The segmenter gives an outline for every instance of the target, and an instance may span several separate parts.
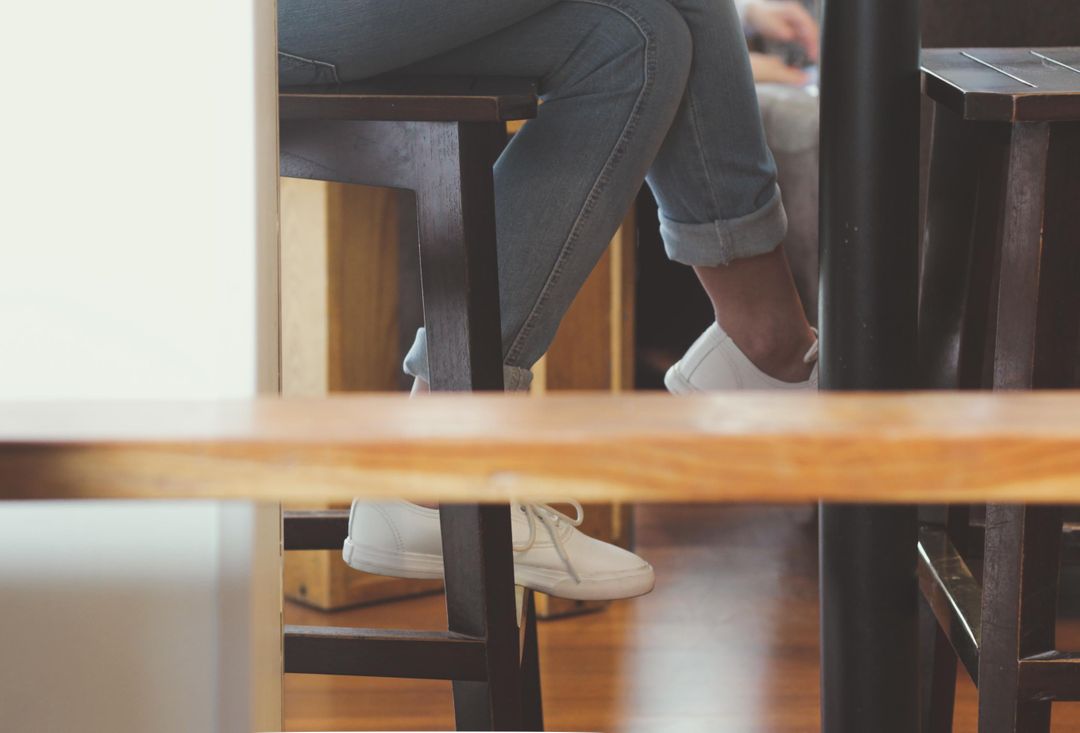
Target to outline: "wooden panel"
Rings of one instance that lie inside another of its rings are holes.
[[[288,178],[281,178],[280,183],[281,233],[280,237],[281,267],[281,331],[282,393],[293,396],[321,396],[327,392],[328,317],[327,306],[327,287],[328,185],[322,182]]]
[[[337,396],[321,400],[275,399],[205,403],[98,402],[6,403],[0,413],[0,498],[256,498],[267,501],[347,501],[354,497],[404,497],[424,501],[492,501],[573,496],[585,501],[833,501],[929,503],[1026,502],[1080,503],[1080,392],[1024,394],[718,394],[678,398],[652,394],[525,397],[509,395],[442,395],[410,400],[395,396]]]
[[[611,312],[613,305],[612,271],[613,249],[618,244],[614,243],[602,257],[569,308],[545,357],[546,367],[541,386],[542,391],[593,390],[611,390],[614,368]]]
[[[538,391],[599,390],[620,391],[633,385],[633,340],[634,252],[636,236],[635,215],[631,210],[614,237],[611,244],[571,305],[546,356],[544,373]]]
[[[400,370],[397,324],[398,293],[397,289],[398,231],[398,201],[401,193],[397,190],[328,183],[327,271],[328,325],[328,387],[330,391],[379,391],[396,389]]]
[[[283,178],[281,182],[282,212],[282,329],[283,393],[292,396],[320,396],[329,391],[371,391],[396,389],[400,368],[396,320],[397,298],[398,191],[360,186]]]

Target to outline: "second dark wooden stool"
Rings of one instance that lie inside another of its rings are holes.
[[[926,387],[1020,389],[1080,387],[1080,48],[1018,49],[941,49],[923,52],[924,90],[935,106],[919,318],[920,362]],[[1052,701],[1080,701],[1080,654],[1055,650],[1055,628],[1062,525],[1059,508],[994,505],[987,507],[981,583],[965,558],[972,545],[967,509],[953,507],[942,525],[924,527],[920,539],[920,584],[939,625],[929,646],[923,731],[944,733],[952,728],[957,656],[979,689],[979,733],[1049,733]]]

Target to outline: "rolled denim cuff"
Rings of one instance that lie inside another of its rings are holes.
[[[430,384],[426,342],[426,333],[424,328],[420,328],[417,332],[414,342],[406,356],[403,365],[404,372],[412,377],[422,379]],[[509,392],[525,392],[529,390],[533,376],[531,370],[521,367],[508,365],[504,365],[504,391]]]
[[[783,240],[787,231],[787,218],[778,187],[768,203],[750,214],[734,219],[700,223],[686,223],[670,220],[660,213],[660,231],[668,257],[673,261],[692,266],[711,266],[726,265],[735,260],[761,255],[773,251]]]

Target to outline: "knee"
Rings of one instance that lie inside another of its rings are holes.
[[[683,15],[666,0],[661,2],[637,3],[633,4],[641,11],[640,20],[646,35],[646,43],[652,46],[654,67],[653,72],[655,85],[660,90],[670,92],[679,100],[683,95],[691,67],[693,51],[693,43],[691,31]]]
[[[681,99],[689,73],[692,53],[691,32],[683,16],[666,0],[602,0],[588,3],[588,12],[592,15],[593,29],[588,47],[591,54],[606,58],[605,67],[609,70],[620,69],[625,84],[648,88],[660,97],[673,97]]]

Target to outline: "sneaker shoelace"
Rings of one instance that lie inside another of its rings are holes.
[[[582,506],[579,502],[572,500],[567,501],[574,509],[576,514],[573,518],[549,505],[542,503],[519,504],[515,508],[524,513],[527,519],[529,533],[525,541],[513,545],[513,550],[517,552],[524,552],[530,549],[535,544],[537,536],[537,523],[541,524],[547,529],[557,553],[570,575],[576,583],[581,583],[580,578],[571,562],[558,529],[563,521],[574,527],[580,526],[584,518],[584,511]]]

